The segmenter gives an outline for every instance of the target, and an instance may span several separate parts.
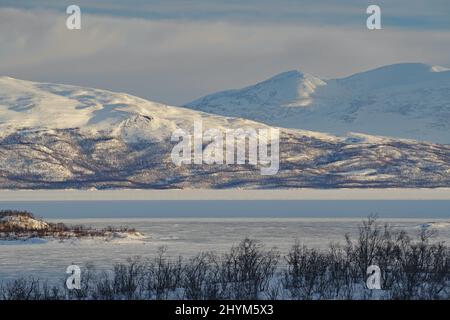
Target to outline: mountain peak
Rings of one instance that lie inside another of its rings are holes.
[[[187,104],[188,108],[228,116],[241,117],[281,127],[296,128],[340,134],[344,134],[350,131],[374,135],[387,136],[445,143],[450,143],[450,100],[448,94],[450,90],[450,72],[448,68],[420,63],[401,63],[381,67],[342,78],[324,81],[312,75],[296,70],[281,73],[269,79],[243,89],[227,91],[209,95]]]
[[[311,74],[304,72],[300,70],[289,70],[291,71],[286,71],[278,74],[260,83],[267,83],[281,81],[298,81],[307,80],[315,82],[322,82],[324,81],[315,76]]]
[[[400,63],[398,64],[388,65],[367,71],[358,73],[342,79],[337,79],[338,82],[360,89],[374,89],[384,87],[390,87],[408,85],[413,85],[425,82],[434,81],[450,81],[450,74],[446,68],[438,66],[433,66],[422,63]]]
[[[211,96],[206,96],[200,99],[187,104],[186,106],[195,110],[195,106],[207,103],[211,99],[222,98],[226,99],[229,97],[236,100],[245,100],[247,105],[251,108],[262,110],[269,106],[281,105],[287,107],[304,107],[309,105],[312,101],[312,96],[318,87],[326,85],[326,82],[310,74],[297,70],[291,70],[276,75],[268,79],[251,86],[246,87],[242,89],[225,91],[219,93]],[[213,110],[212,113],[223,114]]]

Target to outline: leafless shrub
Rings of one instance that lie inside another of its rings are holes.
[[[220,279],[222,286],[222,290],[223,298],[228,299],[258,299],[259,293],[267,290],[271,279],[274,275],[280,254],[274,249],[268,250],[264,250],[263,246],[258,242],[247,238],[242,241],[239,245],[231,248],[230,253],[224,255],[223,260],[220,265]]]
[[[283,283],[292,298],[297,299],[371,299],[375,296],[394,299],[441,299],[447,297],[450,280],[449,248],[440,243],[430,244],[430,239],[435,236],[435,232],[423,228],[418,236],[418,241],[413,241],[404,231],[396,232],[387,225],[382,226],[377,221],[376,216],[370,216],[360,227],[358,239],[354,242],[347,234],[345,247],[331,245],[328,251],[320,252],[302,247],[298,244],[294,245],[286,258],[288,267],[283,271]],[[375,265],[380,266],[383,292],[375,295],[373,290],[369,290],[365,287],[366,271],[369,265]]]
[[[27,278],[23,277],[18,279],[13,280],[6,283],[0,283],[0,300],[60,300],[65,298],[59,286],[53,286],[49,285],[46,281],[42,281],[38,279],[31,277]]]
[[[27,211],[15,210],[0,210],[0,219],[5,217],[12,216],[22,216],[30,218],[34,218],[34,215],[31,213]]]
[[[314,249],[309,249],[297,243],[293,246],[291,250],[286,256],[287,268],[284,272],[283,283],[293,299],[312,299],[317,298],[323,292],[324,284],[327,280],[327,256]]]
[[[392,298],[397,299],[437,299],[444,295],[449,286],[450,280],[450,263],[449,249],[441,243],[430,244],[429,239],[435,235],[424,228],[419,233],[418,241],[414,241],[410,238],[406,236],[402,237],[397,246],[395,263],[392,272],[394,280],[390,289]]]
[[[217,299],[221,298],[223,286],[222,287],[220,277],[221,273],[219,259],[214,253],[202,253],[192,258],[191,258],[184,268],[183,275],[183,281],[182,285],[184,289],[184,298],[191,300],[204,300]]]
[[[126,262],[116,264],[109,270],[98,272],[91,263],[83,267],[82,289],[69,291],[65,287],[65,283],[59,286],[52,286],[33,278],[20,278],[0,285],[0,300],[97,299],[188,299],[192,300],[213,299],[402,299],[450,299],[450,251],[448,246],[430,241],[435,233],[423,228],[414,240],[403,231],[395,232],[390,226],[378,224],[376,217],[372,216],[360,226],[358,239],[353,240],[347,235],[345,245],[330,244],[327,250],[310,249],[297,242],[281,261],[279,252],[275,249],[267,250],[256,240],[245,239],[227,253],[220,255],[213,253],[201,253],[187,260],[168,258],[166,248],[160,247],[155,258],[144,260],[138,257],[130,258]],[[381,270],[383,290],[375,292],[365,288],[366,270],[370,264],[377,264]]]
[[[183,269],[182,260],[180,256],[175,262],[166,257],[167,248],[162,247],[158,249],[158,254],[153,260],[149,262],[148,268],[148,277],[146,283],[147,291],[149,295],[149,298],[159,299],[167,299],[180,287]]]

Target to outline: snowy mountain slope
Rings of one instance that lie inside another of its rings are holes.
[[[228,118],[177,107],[163,105],[121,93],[64,85],[37,83],[0,77],[0,189],[57,188],[292,188],[303,187],[322,188],[355,187],[365,188],[404,187],[450,187],[450,146],[357,134],[339,137],[317,132],[287,129],[282,129],[280,140],[280,171],[274,176],[261,176],[260,167],[248,165],[192,165],[175,166],[172,162],[170,155],[175,143],[169,140],[174,129],[181,128],[192,132],[193,121],[202,120],[205,129],[267,128],[266,125],[238,118]],[[324,84],[314,78],[304,86],[314,90]],[[204,141],[204,150],[210,142]],[[303,104],[309,98],[305,94]]]
[[[354,132],[419,140],[439,143],[450,144],[450,69],[416,63],[407,63],[387,66],[340,79],[325,80],[297,71],[286,72],[258,84],[241,89],[215,93],[186,104],[191,109],[228,116],[235,116],[262,122],[272,125],[290,128],[299,128],[341,135],[350,132]]]
[[[137,141],[141,140],[158,141],[167,139],[177,127],[187,128],[191,127],[195,119],[202,119],[206,126],[217,128],[231,128],[239,126],[250,125],[258,127],[267,127],[262,124],[257,124],[251,121],[243,120],[236,122],[235,120],[153,102],[123,93],[114,93],[109,91],[65,85],[42,83],[37,83],[5,77],[0,77],[0,134],[4,135],[22,129],[79,129],[80,133],[91,135],[105,135],[122,138],[127,141]]]

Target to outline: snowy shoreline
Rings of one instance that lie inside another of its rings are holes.
[[[261,189],[257,190],[243,189],[180,189],[158,190],[128,189],[100,190],[76,190],[72,189],[50,190],[0,190],[0,201],[95,201],[118,200],[134,201],[149,200],[263,200],[450,200],[450,188],[409,188],[363,189],[357,189]]]
[[[96,229],[88,226],[80,225],[69,226],[61,222],[56,223],[48,222],[40,218],[36,217],[31,213],[26,211],[2,210],[0,213],[0,244],[41,244],[51,241],[68,242],[66,241],[97,240],[105,241],[122,240],[141,240],[145,238],[143,234],[133,229],[124,227],[114,228],[110,226],[102,229]]]

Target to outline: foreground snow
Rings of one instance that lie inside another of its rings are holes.
[[[8,237],[4,237],[0,235],[0,245],[40,245],[52,243],[60,243],[66,245],[79,245],[83,244],[92,245],[97,245],[106,242],[113,244],[137,244],[150,239],[150,238],[138,232],[131,233],[121,232],[115,232],[99,237],[68,238],[45,237],[35,237],[31,234],[27,235],[23,235],[19,238],[14,236]]]

